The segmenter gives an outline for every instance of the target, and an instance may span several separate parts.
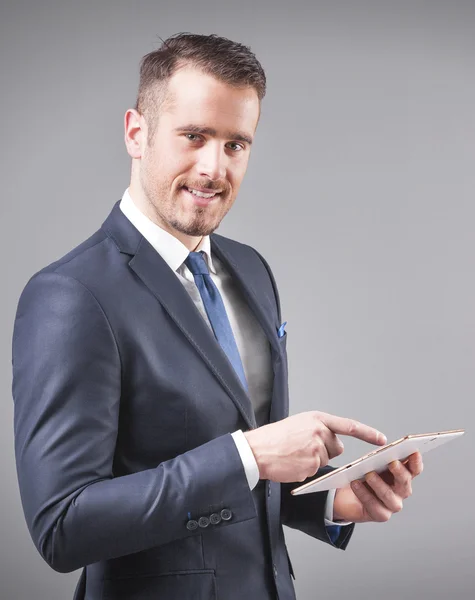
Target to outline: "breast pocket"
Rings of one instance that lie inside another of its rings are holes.
[[[287,342],[287,333],[285,330],[283,336],[278,338],[280,348],[283,354],[285,354],[286,350]]]
[[[217,600],[215,574],[214,570],[197,570],[193,571],[172,572],[159,575],[146,575],[138,577],[131,577],[106,580],[104,585],[103,600],[162,600],[180,599],[195,600]]]

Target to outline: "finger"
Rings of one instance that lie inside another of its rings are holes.
[[[364,511],[372,521],[381,522],[385,522],[389,520],[392,514],[390,510],[386,508],[362,482],[358,481],[353,481],[351,484],[351,488],[363,507]]]
[[[300,479],[296,479],[296,481],[303,481],[309,477],[312,477],[317,474],[318,470],[328,464],[329,460],[328,454],[325,446],[322,440],[317,440],[316,445],[312,454],[310,454],[306,463],[306,467],[305,471]]]
[[[326,413],[318,413],[318,417],[333,433],[351,436],[364,441],[368,442],[372,444],[383,445],[387,443],[386,435],[371,427],[352,419],[340,417]]]
[[[406,466],[413,478],[421,474],[423,470],[423,462],[422,457],[420,452],[416,452],[409,456]]]
[[[326,431],[321,434],[321,438],[325,444],[329,459],[334,458],[342,454],[344,450],[344,446],[340,439],[330,430],[326,427]]]
[[[315,458],[319,464],[318,468],[326,466],[329,462],[330,458],[324,441],[321,437],[316,440]]]
[[[375,494],[381,501],[393,514],[401,511],[403,507],[402,498],[395,492],[393,488],[384,481],[378,474],[373,471],[365,476],[365,482],[371,487]]]
[[[411,472],[399,461],[394,461],[387,466],[393,476],[394,482],[391,486],[394,490],[401,498],[405,499],[412,495],[412,487],[411,483],[413,478]]]

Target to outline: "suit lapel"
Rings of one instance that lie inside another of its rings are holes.
[[[278,343],[277,330],[280,324],[273,320],[269,315],[273,315],[275,311],[271,308],[275,305],[275,300],[269,299],[262,299],[255,290],[259,288],[259,275],[257,275],[250,262],[243,256],[238,265],[235,259],[231,253],[226,247],[226,239],[220,236],[214,234],[210,236],[211,242],[211,249],[225,265],[235,281],[236,281],[249,306],[254,313],[266,336],[274,352],[274,357],[278,355],[280,351]]]
[[[213,333],[201,315],[176,275],[162,258],[125,216],[122,212],[117,202],[102,228],[114,242],[120,251],[132,256],[129,266],[154,295],[201,358],[206,364],[230,397],[250,428],[257,426],[251,401],[228,359],[216,340]]]

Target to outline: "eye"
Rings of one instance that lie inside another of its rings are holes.
[[[184,134],[187,139],[192,142],[199,141],[200,141],[201,137],[200,135],[192,133],[187,133],[185,134]]]
[[[234,147],[230,148],[233,152],[238,152],[244,150],[244,146],[235,142],[231,142],[227,145],[228,147],[232,146]]]

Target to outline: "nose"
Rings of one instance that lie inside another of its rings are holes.
[[[198,163],[196,164],[199,176],[205,177],[211,180],[217,180],[224,179],[226,175],[227,165],[227,157],[223,147],[218,143],[208,142],[200,149]]]

